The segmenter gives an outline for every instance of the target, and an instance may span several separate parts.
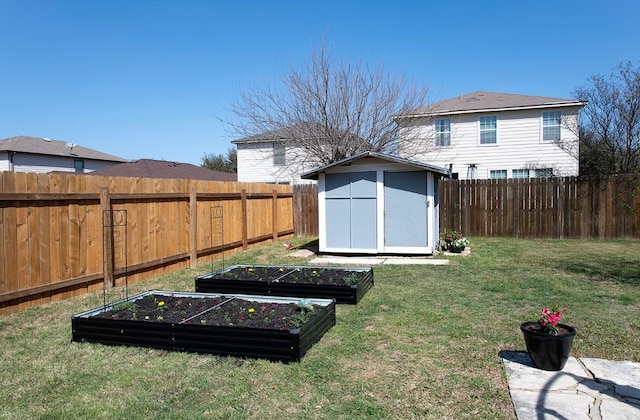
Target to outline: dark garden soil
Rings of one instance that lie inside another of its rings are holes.
[[[214,278],[226,280],[243,280],[273,283],[289,283],[306,284],[327,285],[348,286],[355,285],[362,272],[342,269],[330,268],[302,268],[280,267],[269,266],[267,267],[240,267],[232,268],[226,271],[215,274]]]
[[[532,324],[534,325],[530,325],[523,327],[526,329],[530,331],[536,332],[536,333],[548,335],[549,333],[541,327],[541,326],[537,324]],[[559,325],[558,328],[558,335],[567,334],[571,332],[567,329]]]
[[[175,323],[216,326],[229,326],[265,329],[289,330],[297,328],[313,318],[316,305],[306,305],[308,309],[300,308],[296,303],[277,303],[253,301],[227,296],[198,298],[177,296],[149,295],[133,301],[123,302],[118,304],[110,310],[93,315],[92,318],[103,318],[115,320],[134,320],[152,322]]]

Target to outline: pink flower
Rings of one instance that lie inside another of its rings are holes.
[[[539,323],[542,328],[546,331],[551,334],[557,334],[559,329],[558,330],[558,325],[564,313],[568,312],[566,308],[559,310],[557,306],[554,306],[551,310],[547,307],[543,308],[540,313]]]

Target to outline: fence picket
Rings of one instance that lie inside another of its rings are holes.
[[[440,183],[440,226],[459,228],[468,236],[510,236],[524,238],[611,238],[619,237],[640,238],[639,226],[640,216],[640,185],[625,177],[613,177],[605,181],[566,178],[511,180],[477,180],[471,181],[447,180]],[[478,197],[471,200],[469,205],[458,205],[465,200],[450,200],[449,197],[467,196]]]
[[[127,210],[127,247],[123,246],[124,237],[118,237],[114,246],[117,256],[111,264],[116,285],[122,286],[126,267],[130,283],[209,260],[216,254],[223,252],[231,253],[260,243],[290,237],[294,232],[292,186],[279,185],[211,182],[203,181],[146,179],[67,174],[35,174],[0,172],[0,314],[36,304],[82,293],[91,288],[102,287],[105,267],[103,260],[104,251],[103,210]],[[225,209],[224,239],[219,239],[212,250],[210,234],[210,209],[211,205],[223,205]],[[193,188],[196,193],[195,220],[190,217],[189,198]],[[100,194],[102,187],[112,196],[105,208],[101,208]],[[189,236],[190,224],[197,222],[207,227],[195,226],[191,231],[197,235],[196,240]],[[190,248],[194,242],[198,246],[196,253]],[[243,208],[250,214],[240,215]]]

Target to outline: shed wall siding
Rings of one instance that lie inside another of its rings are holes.
[[[438,239],[438,213],[437,200],[432,196],[438,189],[434,185],[440,176],[429,171],[417,170],[413,166],[372,157],[366,157],[321,172],[318,177],[319,241],[320,252],[379,254],[383,253],[396,254],[432,254]],[[397,204],[406,202],[409,196],[414,198],[409,207]],[[394,220],[388,220],[386,215],[388,210],[392,210]],[[387,193],[393,202],[393,208],[388,209]],[[391,178],[397,181],[386,186],[385,178]],[[391,224],[388,228],[398,230],[390,232],[387,228],[387,223]],[[409,232],[412,228],[421,232]],[[386,235],[391,234],[388,242]]]
[[[574,176],[578,174],[578,161],[554,142],[543,142],[541,135],[542,130],[541,119],[543,110],[524,110],[497,113],[467,114],[451,117],[451,145],[446,147],[435,147],[427,153],[419,153],[414,159],[445,167],[453,163],[452,172],[458,173],[460,179],[467,179],[468,164],[477,164],[477,178],[488,178],[491,170],[508,170],[508,177],[512,177],[513,169],[554,168],[554,175],[567,176]],[[479,119],[480,115],[497,115],[497,144],[480,144]],[[420,137],[431,138],[435,132],[432,119],[429,123],[418,127]],[[561,132],[562,140],[577,144],[577,135],[563,125]],[[577,108],[563,111],[563,119],[569,124],[577,124]]]

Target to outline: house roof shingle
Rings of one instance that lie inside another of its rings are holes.
[[[211,170],[206,168],[186,163],[159,160],[145,159],[138,160],[111,166],[88,173],[86,175],[112,176],[152,178],[186,179],[216,181],[228,181],[233,182],[237,181],[237,174]]]
[[[268,131],[258,134],[245,137],[232,141],[233,144],[241,144],[256,143],[280,141],[285,141],[294,138],[321,138],[325,136],[324,128],[320,124],[313,122],[309,122],[307,123],[301,123]]]
[[[14,152],[66,157],[71,156],[80,158],[116,162],[128,162],[126,159],[63,141],[44,138],[39,138],[27,136],[17,136],[0,140],[0,151]]]
[[[405,117],[414,117],[466,113],[542,108],[576,106],[583,106],[587,103],[574,99],[568,99],[548,97],[513,94],[480,91],[476,91],[421,107],[409,112]]]

